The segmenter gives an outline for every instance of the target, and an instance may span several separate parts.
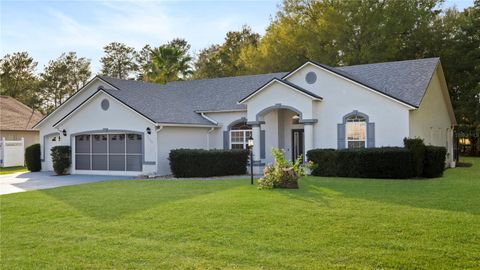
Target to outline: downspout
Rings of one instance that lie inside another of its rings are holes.
[[[218,122],[207,116],[202,112],[200,113],[202,117],[210,122],[211,122],[216,125],[218,125]]]
[[[210,135],[215,129],[215,127],[211,127],[209,131],[207,133],[207,149],[210,150]]]
[[[156,158],[155,156],[156,164],[156,174],[160,173],[158,171],[159,165],[159,161],[158,157],[159,151],[158,147],[159,147],[158,143],[159,137],[158,139],[158,134],[162,129],[163,131],[164,126],[157,126],[155,127],[157,134],[157,135],[156,152],[155,150],[156,154]]]

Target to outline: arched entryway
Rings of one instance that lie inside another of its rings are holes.
[[[256,114],[255,120],[247,123],[252,126],[252,135],[255,142],[260,142],[262,132],[265,132],[265,136],[264,145],[255,144],[254,149],[254,161],[268,163],[274,162],[271,154],[271,148],[275,147],[284,150],[286,159],[292,160],[301,155],[305,158],[305,152],[313,148],[313,125],[318,121],[315,119],[305,119],[301,110],[287,105],[278,104],[265,108]],[[263,147],[266,151],[265,158],[260,155]]]

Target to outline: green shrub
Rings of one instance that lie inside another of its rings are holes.
[[[267,166],[264,170],[264,176],[258,180],[258,185],[259,189],[284,188],[298,188],[298,179],[305,175],[305,169],[311,165],[311,163],[304,165],[302,164],[303,160],[302,156],[300,156],[293,162],[285,160],[284,151],[273,147],[272,151],[272,155],[274,158],[274,164]]]
[[[312,175],[323,176],[327,173],[331,176],[367,178],[385,178],[402,179],[412,177],[414,173],[411,151],[398,147],[384,147],[382,148],[350,149],[336,150],[326,150],[318,149],[309,151],[308,156],[310,161],[314,163],[316,168],[312,171]],[[325,164],[320,164],[322,162]]]
[[[41,170],[41,149],[40,144],[35,144],[31,145],[25,149],[25,162],[26,166],[29,171],[36,172]]]
[[[314,149],[307,152],[307,159],[315,164],[315,165],[311,173],[312,175],[321,176],[336,176],[337,157],[338,153],[335,149]]]
[[[248,157],[249,153],[248,150],[214,150],[192,149],[175,149],[170,152],[169,156],[170,164],[170,168],[174,176],[179,178],[190,177],[205,177],[231,175],[241,175],[246,173]]]
[[[433,178],[442,176],[444,171],[445,167],[446,154],[447,152],[445,147],[431,146],[426,146],[425,150],[425,155],[423,172],[423,176],[429,178]]]
[[[67,171],[71,164],[71,150],[70,146],[56,146],[51,148],[51,155],[53,163],[53,168],[57,175],[63,175],[67,173]]]
[[[419,177],[423,175],[423,171],[425,155],[425,145],[422,138],[405,138],[404,140],[404,144],[405,148],[411,151],[412,155],[415,176]]]

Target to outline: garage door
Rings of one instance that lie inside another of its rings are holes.
[[[75,170],[112,171],[142,171],[143,149],[143,139],[142,134],[126,133],[118,133],[114,134],[85,134],[75,136]]]

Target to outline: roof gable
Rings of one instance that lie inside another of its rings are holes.
[[[418,108],[427,88],[429,82],[439,62],[438,58],[423,59],[402,61],[368,64],[352,66],[338,67],[334,68],[329,66],[311,61],[308,61],[292,71],[286,74],[282,79],[286,79],[290,76],[308,65],[314,65],[333,74],[341,77],[384,96],[390,98],[411,108]]]
[[[268,82],[260,87],[250,94],[239,101],[238,103],[242,104],[271,85],[275,84],[276,83],[281,84],[285,86],[290,89],[309,97],[315,100],[321,100],[323,99],[319,96],[311,92],[292,83],[288,81],[276,78],[274,78]]]

